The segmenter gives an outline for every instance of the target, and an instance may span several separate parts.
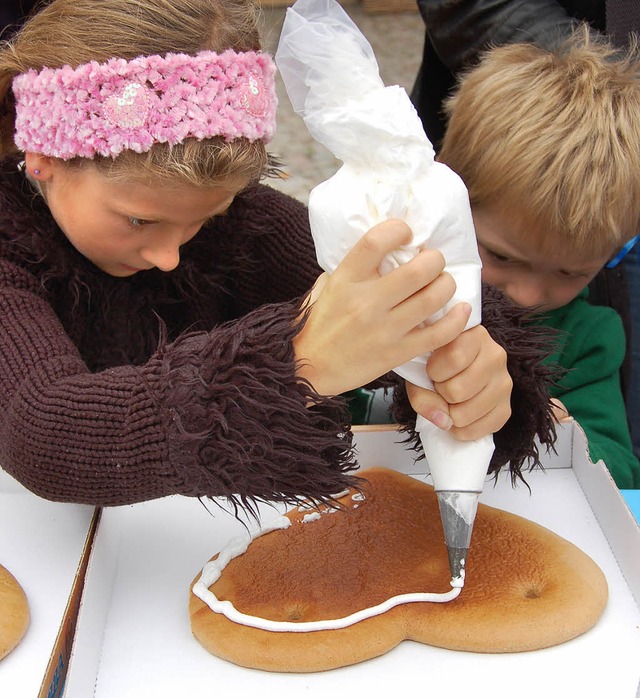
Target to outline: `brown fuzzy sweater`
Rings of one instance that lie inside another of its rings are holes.
[[[225,496],[246,507],[259,500],[294,502],[302,498],[325,499],[352,483],[353,461],[347,412],[341,399],[320,399],[296,377],[292,345],[300,299],[319,275],[305,207],[266,186],[256,186],[237,197],[227,215],[214,220],[183,248],[180,266],[170,274],[151,270],[122,280],[101,272],[68,243],[43,202],[11,161],[0,165],[0,465],[34,492],[48,499],[104,505],[121,505],[177,493],[192,496]],[[519,328],[519,318],[499,310],[506,302],[494,300],[491,316],[498,341],[514,345],[514,408],[526,404],[525,419],[512,419],[498,439],[496,468],[514,456],[516,468],[530,454],[535,433],[550,442],[552,433],[540,342]],[[410,429],[412,415],[406,399],[399,392],[398,411]],[[311,398],[319,400],[316,409],[305,408]],[[526,362],[518,361],[526,344]]]

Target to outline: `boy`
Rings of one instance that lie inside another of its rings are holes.
[[[592,306],[586,301],[587,286],[600,269],[640,230],[640,69],[637,50],[624,55],[583,27],[552,51],[528,44],[513,44],[488,51],[476,67],[461,77],[458,88],[445,105],[449,121],[439,158],[461,176],[469,190],[480,254],[483,262],[482,280],[499,288],[520,306],[532,308],[532,322],[559,330],[557,353],[551,358],[567,371],[553,391],[558,419],[569,414],[577,420],[588,435],[592,460],[603,458],[619,488],[640,487],[640,463],[633,454],[618,374],[625,352],[625,338],[620,317],[610,308]]]

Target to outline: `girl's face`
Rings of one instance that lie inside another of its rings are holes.
[[[184,186],[173,188],[137,183],[114,182],[108,179],[89,163],[78,168],[69,166],[59,160],[37,156],[37,165],[29,162],[34,158],[27,152],[26,165],[31,174],[36,166],[40,171],[38,177],[51,213],[59,226],[74,247],[101,270],[110,275],[118,277],[128,277],[140,271],[155,268],[165,271],[175,270],[180,260],[180,247],[193,238],[206,221],[225,212],[238,192],[246,186],[246,182],[208,188]]]
[[[589,283],[608,260],[610,255],[579,255],[565,244],[559,243],[553,254],[543,249],[534,230],[521,230],[493,209],[474,207],[473,216],[479,252],[482,262],[482,280],[498,288],[520,307],[536,307],[540,311],[546,311],[562,307],[574,299]]]

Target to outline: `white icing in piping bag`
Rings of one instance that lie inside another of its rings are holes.
[[[298,0],[287,12],[275,59],[294,109],[302,116],[312,136],[328,148],[343,164],[335,175],[312,190],[309,201],[310,222],[320,266],[330,274],[362,235],[374,225],[390,218],[406,220],[414,234],[412,242],[385,258],[379,271],[386,273],[427,248],[440,250],[446,259],[446,269],[456,281],[456,294],[444,309],[424,322],[434,322],[454,304],[464,300],[473,307],[466,329],[481,322],[481,267],[466,186],[452,170],[434,160],[434,151],[405,90],[397,86],[386,87],[380,78],[377,62],[371,46],[336,0]],[[479,497],[494,447],[491,435],[473,442],[461,442],[419,416],[417,426],[438,497],[453,578],[461,579]],[[395,369],[399,375],[421,387],[434,389],[425,369],[427,356],[421,356]]]

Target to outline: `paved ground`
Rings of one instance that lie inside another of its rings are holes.
[[[342,3],[350,16],[370,42],[376,55],[380,69],[380,74],[385,84],[398,84],[410,91],[419,66],[424,36],[423,24],[419,13],[365,14],[360,3],[354,1]],[[278,131],[270,146],[270,151],[282,159],[288,176],[287,180],[270,180],[270,184],[306,203],[309,191],[317,184],[331,176],[341,165],[329,151],[312,139],[300,117],[293,112],[283,85],[279,80],[277,85],[279,101],[278,114]],[[264,9],[263,43],[266,50],[275,53],[285,12],[284,8]]]

